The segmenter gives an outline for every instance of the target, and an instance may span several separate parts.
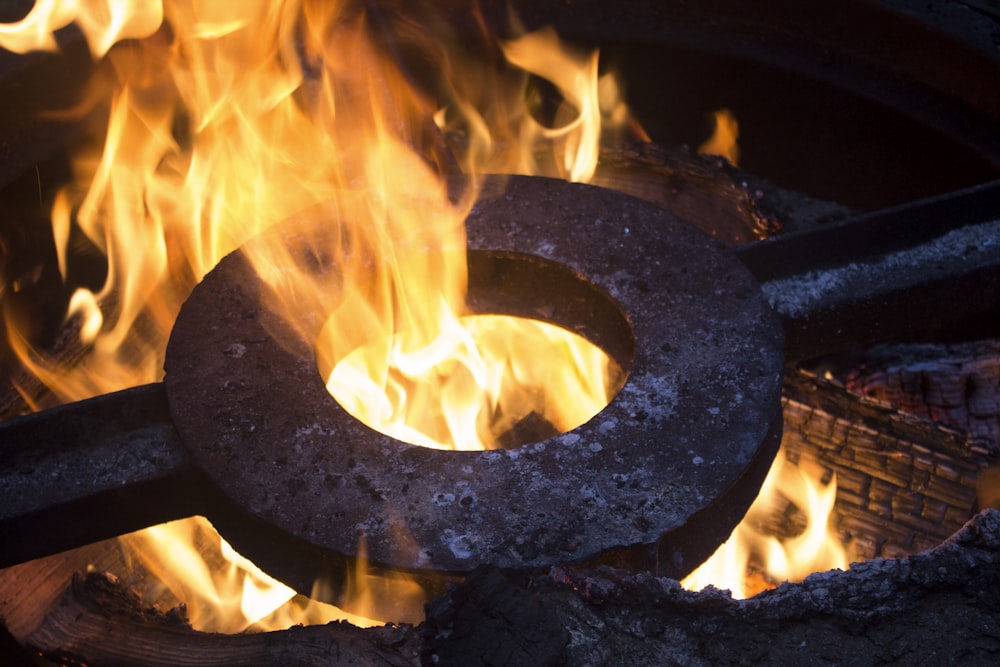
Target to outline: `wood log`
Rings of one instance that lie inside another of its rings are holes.
[[[951,344],[885,344],[868,349],[850,368],[840,370],[841,380],[849,390],[885,405],[890,405],[903,412],[962,430],[983,446],[1000,456],[1000,340],[993,339]]]
[[[981,473],[992,461],[992,450],[968,438],[965,433],[894,409],[850,392],[838,382],[797,369],[788,369],[783,387],[785,428],[782,446],[794,457],[807,457],[824,467],[828,478],[836,473],[838,482],[835,526],[852,560],[903,556],[928,549],[940,543],[965,523],[976,509],[976,484]]]
[[[804,230],[846,217],[853,211],[840,204],[818,200],[779,187],[730,165],[724,158],[698,154],[688,147],[668,147],[653,143],[635,143],[603,147],[592,183],[649,201],[688,221],[728,246],[735,246],[771,236],[782,231]]]
[[[513,665],[633,665],[808,664],[832,662],[855,665],[992,664],[1000,655],[1000,549],[1000,511],[985,510],[947,542],[928,552],[904,559],[867,561],[848,570],[815,574],[799,584],[786,584],[747,600],[733,601],[727,593],[710,589],[699,594],[681,589],[676,581],[604,568],[594,571],[553,570],[549,575],[517,576],[486,568],[473,573],[466,582],[428,605],[428,619],[419,626],[393,626],[364,630],[340,623],[252,635],[213,635],[191,631],[169,615],[138,607],[134,597],[113,580],[98,574],[79,578],[24,642],[48,658],[97,664],[190,665],[252,664]]]
[[[66,657],[84,656],[87,664],[131,664],[157,666],[204,665],[289,665],[363,665],[380,664],[396,667],[420,664],[416,659],[417,638],[409,627],[388,626],[365,630],[344,622],[308,627],[297,626],[281,632],[231,635],[195,632],[178,615],[141,607],[136,596],[105,574],[92,573],[74,579],[73,584],[39,628],[25,638],[24,643],[48,659],[65,662]]]

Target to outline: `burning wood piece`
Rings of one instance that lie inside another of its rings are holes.
[[[941,427],[849,392],[835,382],[804,372],[789,372],[784,381],[785,448],[796,457],[808,457],[838,477],[837,527],[853,559],[900,556],[928,549],[941,542],[966,521],[976,506],[976,480],[992,458],[989,451],[955,430]]]
[[[377,661],[381,664],[401,666],[415,664],[419,640],[409,628],[382,627],[366,631],[345,622],[319,626],[299,627],[276,633],[229,635],[195,632],[185,622],[183,609],[173,609],[167,612],[142,607],[137,597],[112,577],[98,572],[73,578],[72,585],[45,618],[43,624],[23,639],[23,643],[46,659],[72,664],[213,665],[251,664],[265,665],[278,664],[327,665],[332,660],[344,665],[364,665]]]
[[[429,606],[425,650],[445,664],[483,664],[497,642],[509,649],[529,646],[515,619],[504,619],[506,601],[527,598],[521,603],[545,608],[550,642],[558,642],[563,631],[571,635],[558,657],[559,664],[590,665],[664,664],[802,664],[817,660],[863,665],[890,663],[986,664],[1000,651],[1000,606],[993,592],[1000,583],[1000,512],[985,511],[944,544],[926,553],[899,560],[877,560],[856,564],[848,571],[819,573],[798,584],[786,584],[746,601],[734,601],[724,592],[690,593],[670,580],[613,571],[555,572],[555,580],[538,576],[523,584],[492,570],[475,574],[467,584]],[[538,652],[519,664],[556,664],[540,662],[551,655],[551,644],[537,641]],[[520,643],[498,640],[506,634],[518,635]]]
[[[603,147],[593,184],[619,191],[652,202],[688,221],[729,246],[736,246],[784,232],[806,228],[840,219],[848,215],[851,210],[837,203],[819,201],[775,186],[734,167],[719,157],[698,155],[689,150],[667,147],[652,142]]]
[[[866,350],[860,360],[852,359],[851,368],[841,367],[833,370],[851,391],[910,414],[961,430],[996,455],[1000,455],[1000,340],[984,340],[957,344],[885,344]]]
[[[555,569],[548,575],[513,577],[485,567],[428,606],[428,620],[420,625],[361,630],[341,623],[253,635],[220,636],[195,632],[178,625],[175,618],[139,609],[129,594],[100,574],[79,579],[29,636],[18,639],[49,656],[84,656],[93,663],[141,661],[145,664],[176,664],[209,665],[238,662],[268,664],[293,658],[307,664],[326,664],[334,657],[346,665],[378,660],[390,665],[442,664],[511,665],[739,664],[743,661],[797,664],[819,659],[861,665],[890,663],[987,664],[1000,652],[1000,604],[993,593],[1000,584],[1000,511],[986,510],[941,546],[913,557],[857,563],[848,571],[819,573],[798,584],[786,584],[748,600],[734,601],[723,591],[695,593],[681,589],[676,581],[605,568],[573,571]]]

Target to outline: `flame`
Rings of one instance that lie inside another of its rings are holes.
[[[0,47],[19,54],[39,50],[55,51],[58,46],[54,32],[75,23],[85,35],[93,57],[98,58],[106,54],[113,44],[121,40],[147,37],[158,29],[163,19],[161,0],[107,0],[82,3],[75,0],[37,0],[31,10],[21,21],[10,24],[0,24]]]
[[[598,141],[600,130],[600,112],[597,86],[592,83],[597,80],[598,56],[596,51],[587,54],[577,52],[562,45],[554,30],[544,29],[502,44],[503,51],[508,61],[526,71],[552,82],[562,94],[565,101],[556,114],[557,118],[572,118],[556,129],[539,128],[538,132],[543,138],[565,140],[566,148],[560,167],[571,181],[587,181],[596,170]]]
[[[65,317],[79,326],[73,365],[36,348],[16,321],[6,322],[10,345],[21,361],[63,403],[159,380],[167,336],[181,305],[195,284],[224,256],[242,245],[294,332],[315,346],[318,363],[343,404],[390,401],[384,411],[406,415],[399,437],[411,432],[422,444],[492,446],[497,433],[534,411],[560,430],[580,424],[605,405],[621,372],[568,334],[553,335],[536,322],[513,325],[502,318],[468,317],[464,305],[466,273],[464,217],[476,198],[475,177],[464,193],[449,192],[447,173],[456,164],[469,176],[490,172],[556,175],[584,181],[594,173],[601,136],[643,135],[623,104],[614,77],[598,73],[598,55],[570,48],[548,29],[498,43],[485,34],[482,53],[461,53],[459,36],[442,15],[429,16],[434,33],[420,29],[401,7],[319,0],[79,0],[40,0],[22,21],[0,26],[0,47],[17,52],[58,48],[55,32],[73,22],[82,30],[97,64],[91,91],[80,110],[107,114],[103,140],[71,157],[76,180],[56,195],[51,217],[60,273],[68,281],[73,257],[70,239],[78,229],[107,259],[107,277],[101,289],[77,288]],[[406,399],[422,406],[465,391],[469,382],[491,399],[473,411],[461,404],[441,419],[448,429],[406,422],[419,409],[401,407],[399,388],[430,369],[445,381],[427,396]],[[201,595],[238,621],[205,627],[241,627],[270,612],[241,609],[202,572],[196,589],[184,589],[184,597]],[[269,244],[247,242],[280,221],[304,215],[325,223],[308,238]],[[230,584],[269,608],[289,593],[255,573]],[[138,554],[183,552],[161,526],[127,540]],[[441,80],[420,85],[398,56],[396,41],[432,62]],[[548,114],[537,91],[537,81],[546,79],[562,98]],[[368,376],[347,394],[339,377],[363,371]],[[200,562],[187,554],[184,571],[202,571]],[[507,341],[526,336],[531,342],[509,350]],[[561,369],[555,375],[529,376],[543,367]],[[579,403],[584,412],[568,415],[564,406]],[[182,543],[199,539],[190,527]]]
[[[739,137],[739,128],[737,120],[730,110],[723,108],[713,112],[713,133],[711,137],[698,147],[698,153],[723,157],[734,166],[738,166],[740,155],[740,149],[737,141]]]
[[[626,139],[650,140],[625,103],[621,84],[613,72],[599,74],[599,52],[579,49],[562,40],[551,28],[544,28],[498,43],[506,62],[514,67],[496,71],[479,69],[476,62],[445,56],[443,60],[449,79],[449,104],[434,116],[435,123],[450,137],[464,138],[462,143],[450,142],[465,173],[498,173],[551,176],[578,182],[589,182],[597,169],[600,143],[612,143]],[[546,81],[559,92],[558,102],[553,104],[540,89],[538,81]]]
[[[728,589],[736,599],[747,598],[782,581],[800,581],[813,572],[847,568],[846,552],[836,534],[828,528],[836,497],[836,475],[825,485],[820,483],[822,469],[800,462],[797,466],[789,463],[782,449],[776,458],[756,499],[730,537],[710,558],[680,583],[690,590],[701,590],[710,585],[720,589]],[[801,533],[783,541],[768,533],[765,528],[788,502],[806,514],[805,528]],[[752,571],[751,562],[760,562],[759,571]]]
[[[146,592],[147,597],[164,600],[163,588],[168,589],[175,599],[184,603],[188,619],[194,629],[204,632],[237,633],[248,630],[263,631],[282,629],[298,623],[323,624],[338,620],[346,620],[361,627],[370,627],[382,623],[367,616],[367,612],[377,608],[371,590],[378,590],[374,582],[386,581],[369,573],[364,558],[359,558],[353,578],[344,596],[353,613],[298,594],[292,589],[273,579],[233,549],[204,517],[197,516],[155,526],[119,537],[128,557],[140,562],[145,570],[155,576],[157,585]],[[402,589],[410,598],[421,593],[413,582],[403,582]],[[420,608],[411,602],[410,607]]]
[[[474,188],[453,204],[443,183],[441,158],[429,155],[434,118],[453,139],[449,144],[464,173],[524,173],[586,178],[595,169],[598,138],[619,136],[625,127],[635,128],[612,75],[597,76],[597,53],[576,52],[548,29],[501,43],[510,63],[505,69],[429,49],[439,45],[426,35],[419,44],[442,65],[445,106],[414,87],[393,58],[379,50],[366,14],[352,5],[306,0],[233,3],[175,0],[168,3],[120,3],[132,13],[118,18],[101,3],[39,3],[22,22],[2,26],[6,45],[43,23],[54,28],[84,15],[108,16],[103,33],[97,20],[86,24],[92,44],[128,37],[117,28],[161,14],[170,28],[107,53],[94,87],[108,86],[108,131],[102,147],[82,151],[73,158],[77,182],[58,193],[51,217],[61,274],[68,278],[70,229],[76,226],[108,259],[105,287],[76,297],[67,317],[85,316],[85,361],[68,368],[34,348],[15,322],[8,323],[11,343],[21,361],[63,403],[158,380],[161,373],[163,348],[177,312],[190,290],[221,258],[273,224],[318,204],[324,206],[339,246],[316,250],[339,264],[345,274],[367,272],[374,256],[380,304],[362,303],[389,333],[405,330],[414,344],[428,342],[428,331],[443,328],[443,312],[462,316],[465,275],[463,216],[476,196]],[[533,81],[550,75],[564,96],[553,127],[535,120]],[[260,272],[292,301],[303,297],[288,294],[287,259],[276,249],[267,249],[253,259]],[[348,352],[370,341],[365,337],[337,347]],[[350,234],[350,247],[341,243],[340,233]],[[401,311],[401,322],[385,325]]]
[[[622,383],[622,370],[599,348],[565,329],[535,320],[505,316],[468,316],[450,321],[447,331],[426,346],[411,346],[405,334],[357,349],[339,361],[328,375],[327,388],[352,415],[380,431],[404,441],[428,447],[478,450],[495,448],[504,436],[534,415],[552,428],[548,435],[570,431],[603,410]]]

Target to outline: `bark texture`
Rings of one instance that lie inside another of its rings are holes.
[[[547,575],[517,577],[485,568],[428,605],[428,619],[419,626],[393,626],[364,630],[340,623],[252,635],[212,635],[189,630],[179,615],[144,609],[115,580],[99,574],[78,578],[35,629],[20,640],[34,652],[66,664],[232,665],[237,664],[458,665],[827,665],[992,665],[1000,654],[1000,511],[985,510],[945,543],[928,552],[902,559],[875,559],[854,565],[848,572],[834,571],[812,575],[800,584],[786,584],[747,600],[735,601],[722,591],[694,593],[681,589],[676,581],[608,569],[576,572],[556,569]]]

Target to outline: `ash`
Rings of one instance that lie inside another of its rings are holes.
[[[1000,220],[988,223],[968,226],[952,231],[924,244],[886,255],[875,262],[857,262],[835,268],[812,271],[805,274],[767,282],[762,285],[762,290],[773,308],[786,317],[800,317],[820,311],[828,304],[839,302],[848,297],[852,300],[861,300],[878,294],[880,285],[899,285],[901,276],[906,276],[914,283],[943,270],[956,258],[960,258],[966,267],[983,264],[995,258],[1000,248]]]
[[[424,634],[424,664],[480,664],[663,665],[998,665],[1000,650],[1000,511],[986,509],[946,542],[932,550],[905,559],[877,559],[855,564],[849,570],[814,574],[799,584],[786,584],[746,600],[733,600],[728,592],[711,589],[698,593],[683,590],[676,581],[606,569],[577,573],[556,569],[547,576],[517,581],[495,569],[483,570],[428,606],[428,619],[418,630]]]

